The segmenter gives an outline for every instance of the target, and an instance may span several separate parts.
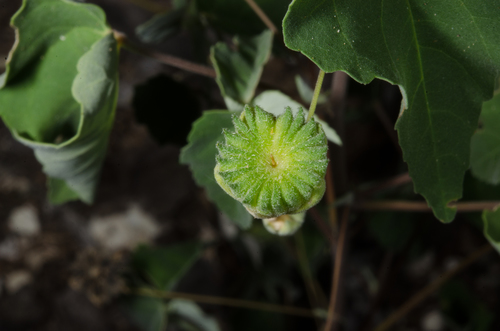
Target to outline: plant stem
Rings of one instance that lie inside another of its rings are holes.
[[[315,112],[317,103],[321,89],[325,73],[324,71],[320,69],[315,87],[313,96],[309,110],[309,111],[307,118],[307,122],[311,119]]]
[[[341,225],[337,247],[335,254],[334,266],[334,270],[332,280],[332,286],[330,299],[330,303],[328,308],[328,312],[327,319],[325,326],[325,331],[331,331],[334,325],[336,305],[338,294],[340,279],[342,263],[343,253],[344,249],[347,230],[348,222],[350,211],[350,207],[346,206],[344,209],[341,222]]]
[[[262,10],[254,0],[245,0],[247,3],[258,16],[261,20],[275,35],[279,32],[275,25],[273,23],[269,18]]]
[[[385,211],[389,210],[394,211],[421,212],[431,212],[432,210],[427,204],[426,202],[416,201],[392,200],[381,200],[377,201],[356,202],[352,207],[359,210],[376,211]],[[485,210],[483,209],[493,210],[496,206],[500,205],[500,201],[472,201],[468,202],[449,203],[449,207],[456,207],[458,212],[475,212]]]
[[[207,66],[202,65],[169,55],[157,52],[153,50],[142,47],[138,45],[134,44],[124,35],[118,32],[115,32],[115,35],[120,35],[120,40],[118,40],[122,42],[124,48],[130,51],[153,58],[165,64],[197,74],[213,78],[215,78],[216,74],[215,70]]]
[[[467,267],[484,255],[493,250],[493,248],[490,244],[486,244],[468,256],[458,265],[454,268],[437,277],[434,281],[421,290],[413,296],[397,310],[386,318],[383,322],[376,327],[374,331],[384,331],[388,329],[423,301],[445,283],[459,272]]]
[[[185,299],[200,303],[225,306],[258,310],[291,315],[314,318],[319,317],[311,310],[302,308],[287,306],[244,300],[211,296],[176,292],[170,292],[147,288],[131,289],[128,293],[143,296],[154,297],[166,299]]]

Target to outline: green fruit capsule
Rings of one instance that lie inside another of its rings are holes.
[[[230,196],[241,202],[254,217],[264,219],[273,218],[286,214],[300,213],[310,208],[319,202],[325,192],[325,175],[328,162],[327,155],[327,140],[321,126],[312,119],[305,123],[302,107],[294,118],[289,106],[282,115],[276,117],[257,106],[251,107],[247,105],[241,115],[233,117],[235,132],[224,130],[225,142],[217,144],[218,153],[214,173],[216,181]]]

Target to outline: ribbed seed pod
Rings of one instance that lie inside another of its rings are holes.
[[[214,173],[216,181],[229,195],[241,202],[254,217],[264,219],[277,217],[281,215],[298,213],[306,210],[318,203],[325,191],[325,175],[328,162],[326,137],[321,126],[312,119],[305,123],[303,109],[294,118],[289,106],[282,115],[276,117],[257,106],[251,107],[247,105],[241,115],[233,117],[235,132],[224,130],[225,142],[217,144],[218,151]]]

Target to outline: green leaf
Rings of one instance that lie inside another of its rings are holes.
[[[54,204],[77,198],[89,203],[93,201],[95,191],[99,178],[101,165],[106,151],[108,138],[112,125],[118,88],[118,47],[111,30],[107,27],[104,14],[100,7],[63,0],[25,1],[21,8],[14,16],[11,23],[16,29],[17,41],[8,58],[4,83],[0,90],[0,115],[17,140],[34,149],[35,155],[42,164],[44,171],[49,177],[49,197]]]
[[[445,222],[453,221],[456,209],[447,207],[448,202],[461,198],[463,176],[468,167],[471,137],[475,129],[482,102],[492,97],[495,79],[499,72],[500,64],[500,8],[495,0],[475,1],[446,0],[430,2],[411,0],[403,1],[393,0],[387,1],[339,0],[335,1],[313,0],[294,0],[283,22],[284,39],[287,46],[306,55],[326,72],[344,71],[359,82],[366,84],[377,78],[399,85],[403,95],[402,113],[397,125],[401,147],[417,192],[424,196],[437,218]]]
[[[480,120],[482,124],[482,128],[473,135],[471,142],[471,156],[470,160],[472,173],[475,177],[484,181],[489,184],[496,185],[500,184],[500,94],[497,94],[493,99],[488,101],[483,104]]]
[[[201,244],[194,242],[189,242],[166,247],[151,247],[143,245],[139,246],[134,252],[132,259],[132,265],[138,272],[144,274],[155,287],[161,290],[167,291],[172,289],[180,278],[184,275],[200,255],[201,249]]]
[[[500,205],[494,211],[484,210],[482,215],[484,227],[484,234],[488,240],[500,254]]]
[[[215,69],[217,75],[216,80],[229,110],[242,110],[244,105],[249,103],[253,97],[262,73],[263,67],[268,60],[271,52],[272,40],[273,35],[270,30],[266,30],[259,35],[251,38],[235,37],[234,44],[237,49],[236,51],[231,50],[226,43],[220,42],[211,48],[210,57]]]
[[[291,107],[292,113],[295,117],[300,107],[308,109],[302,105],[281,92],[279,91],[271,90],[263,92],[252,101],[252,105],[257,105],[262,108],[276,116],[283,114],[287,106]],[[342,141],[334,129],[329,126],[326,122],[320,119],[315,115],[314,116],[315,121],[319,123],[322,127],[325,134],[328,140],[338,145],[342,145]]]
[[[134,296],[125,299],[122,303],[122,307],[127,311],[127,315],[144,331],[161,331],[165,330],[167,323],[167,316],[168,306],[162,299],[138,296]]]
[[[252,218],[243,205],[225,193],[215,180],[214,175],[214,170],[216,163],[216,143],[225,140],[221,129],[233,127],[232,120],[232,115],[238,112],[218,110],[211,111],[205,111],[201,117],[195,122],[188,138],[188,144],[182,149],[180,157],[180,162],[189,166],[197,184],[205,188],[208,196],[217,206],[224,213],[233,221],[243,229],[249,228],[251,224]]]
[[[205,331],[220,331],[220,328],[215,318],[209,316],[205,314],[197,304],[192,301],[181,299],[174,299],[169,302],[168,307],[168,315],[174,315],[182,320],[177,323],[182,325],[182,322],[187,322],[190,330]]]

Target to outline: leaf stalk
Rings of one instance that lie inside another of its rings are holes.
[[[320,69],[315,87],[313,96],[309,110],[309,111],[307,118],[307,122],[311,119],[315,112],[317,104],[323,81],[325,75],[324,71]]]

